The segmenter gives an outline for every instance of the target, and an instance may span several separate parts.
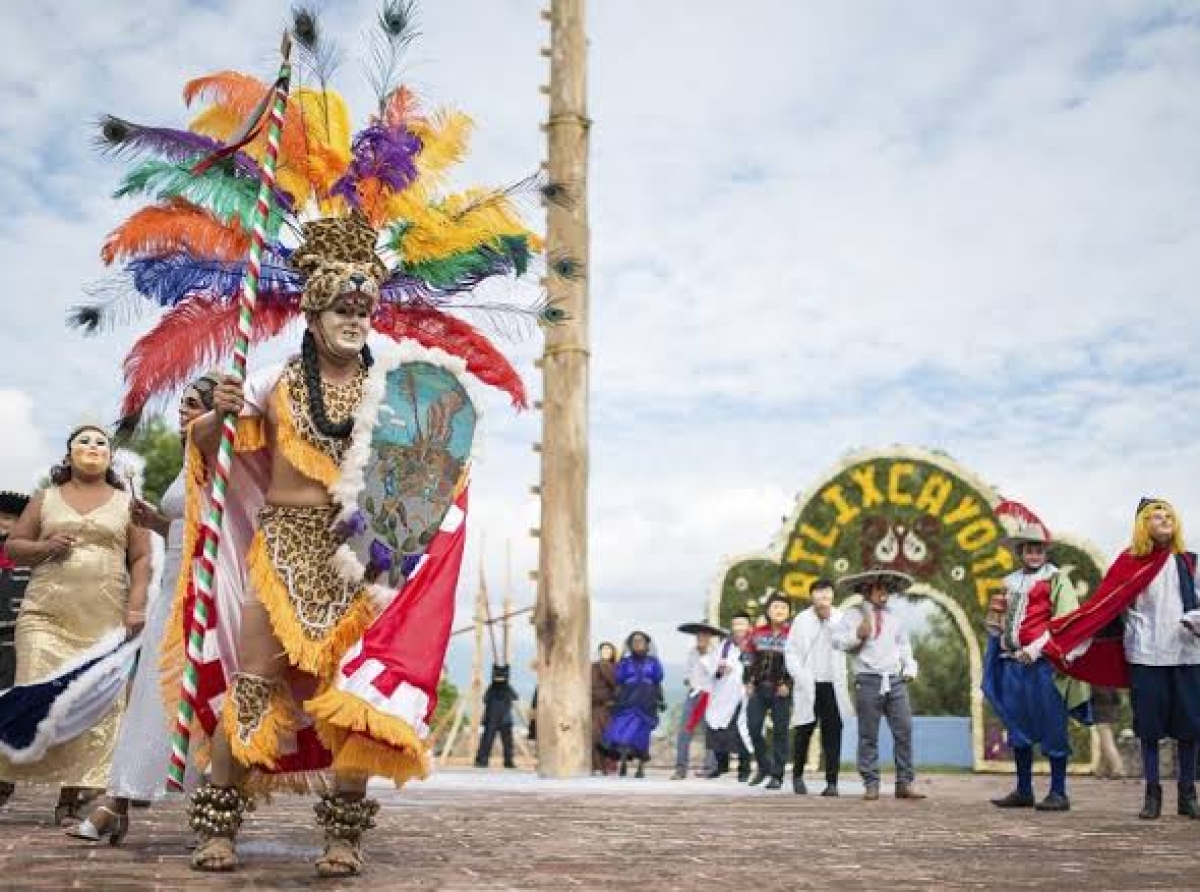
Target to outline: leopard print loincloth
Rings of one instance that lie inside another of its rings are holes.
[[[266,551],[266,556],[287,593],[292,612],[303,636],[314,643],[325,640],[346,615],[360,595],[360,586],[345,582],[334,569],[333,558],[340,542],[332,529],[338,514],[337,506],[303,507],[265,506],[259,514],[260,529]]]

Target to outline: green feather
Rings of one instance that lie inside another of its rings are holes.
[[[230,223],[236,215],[243,229],[248,231],[255,209],[259,185],[256,181],[231,174],[227,169],[217,164],[198,176],[192,172],[193,161],[175,163],[154,159],[141,163],[127,174],[114,193],[114,197],[120,198],[132,195],[146,195],[160,201],[169,198],[180,197],[211,212],[224,223]],[[273,206],[267,230],[276,233],[283,221],[278,209]]]
[[[475,249],[408,266],[407,272],[426,281],[432,287],[445,290],[453,290],[461,285],[496,273],[496,254],[500,255],[509,261],[517,275],[522,275],[527,270],[530,255],[527,239],[522,236],[503,236],[493,242]]]

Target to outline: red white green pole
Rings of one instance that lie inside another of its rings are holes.
[[[195,594],[193,611],[186,628],[186,658],[173,736],[167,783],[169,789],[182,791],[198,690],[198,666],[203,660],[202,652],[205,632],[214,616],[213,585],[228,483],[233,459],[237,420],[231,413],[222,418],[222,431],[210,493],[210,506],[201,535],[202,551],[195,569]],[[262,173],[253,220],[252,245],[241,289],[238,334],[235,342],[231,373],[239,381],[245,381],[248,353],[270,212],[280,142],[290,83],[290,38],[285,35],[282,47],[282,63],[273,88],[274,96],[270,112],[266,152],[262,162]]]

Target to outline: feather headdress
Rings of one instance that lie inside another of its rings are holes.
[[[295,10],[291,31],[300,50],[299,77],[284,119],[252,343],[273,337],[300,314],[304,277],[289,261],[306,220],[361,214],[380,235],[379,248],[391,262],[374,317],[374,329],[397,340],[408,339],[458,355],[483,382],[503,389],[519,407],[527,403],[523,384],[513,367],[488,339],[453,311],[511,314],[552,324],[562,315],[542,299],[528,306],[491,305],[468,294],[492,276],[525,276],[540,258],[543,242],[519,219],[519,197],[533,193],[558,204],[570,201],[566,187],[529,178],[506,188],[445,192],[446,173],[464,157],[471,126],[469,117],[453,109],[425,112],[414,94],[398,80],[404,53],[416,33],[414,0],[386,0],[369,41],[369,77],[378,102],[366,125],[354,133],[345,101],[328,86],[339,57],[311,9]],[[230,351],[267,133],[257,125],[272,85],[240,72],[224,71],[194,79],[185,85],[183,99],[196,113],[185,129],[145,126],[108,115],[100,121],[97,142],[104,151],[134,163],[117,188],[116,197],[137,196],[149,201],[109,234],[100,251],[105,264],[121,266],[119,277],[96,292],[97,301],[73,309],[69,322],[92,332],[109,322],[117,309],[147,303],[164,313],[157,325],[135,343],[124,364],[126,387],[121,417],[135,423],[149,399],[179,387]],[[565,275],[576,268],[556,257],[545,271]]]

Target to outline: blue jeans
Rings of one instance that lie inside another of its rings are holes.
[[[748,727],[754,749],[757,768],[765,775],[782,780],[789,753],[789,737],[792,700],[791,695],[783,696],[777,695],[775,684],[766,684],[758,687],[748,701],[747,710]],[[764,730],[765,720],[769,713],[772,721],[772,746],[768,748]]]

